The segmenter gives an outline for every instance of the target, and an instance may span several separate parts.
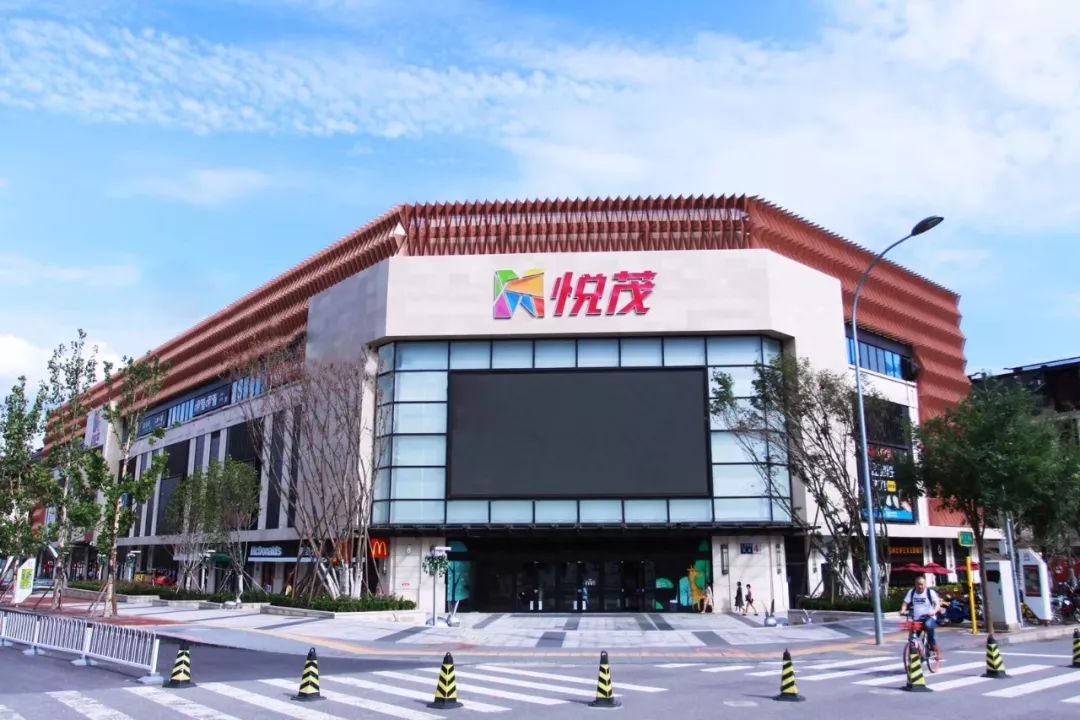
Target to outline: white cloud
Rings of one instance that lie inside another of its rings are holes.
[[[0,334],[0,397],[5,396],[19,376],[27,376],[30,387],[35,387],[40,380],[44,378],[46,365],[50,355],[50,350],[39,346],[22,337],[9,334]]]
[[[135,261],[126,261],[112,264],[90,265],[63,265],[45,262],[23,256],[6,254],[0,256],[0,283],[6,287],[39,287],[45,285],[74,285],[97,289],[116,289],[136,285],[141,279],[141,268]]]
[[[517,169],[516,183],[504,184],[506,194],[540,196],[746,192],[761,194],[872,246],[931,211],[948,214],[950,227],[987,232],[1032,232],[1070,228],[1080,221],[1080,205],[1074,202],[1080,143],[1080,4],[1064,0],[1017,3],[1012,0],[834,0],[833,13],[811,42],[783,46],[706,32],[664,44],[611,36],[558,44],[515,25],[514,40],[473,46],[467,63],[411,64],[368,46],[312,39],[272,44],[229,44],[116,25],[13,19],[0,30],[0,103],[107,122],[151,124],[194,131],[366,136],[384,139],[451,136],[487,141],[510,155]],[[205,206],[264,187],[267,178],[251,171],[214,171],[179,179],[154,177],[141,191]],[[322,15],[369,13],[371,0],[319,0]],[[291,8],[296,0],[250,0],[256,5]]]
[[[125,193],[153,196],[195,205],[212,206],[236,200],[266,187],[270,184],[270,178],[267,174],[254,170],[239,168],[211,168],[190,171],[179,177],[148,177],[124,189]]]

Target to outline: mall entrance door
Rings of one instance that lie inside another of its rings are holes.
[[[628,539],[623,537],[607,540],[521,541],[460,539],[467,549],[461,558],[470,560],[473,571],[470,609],[494,612],[573,613],[592,612],[661,612],[691,610],[711,577],[711,549],[707,538]]]

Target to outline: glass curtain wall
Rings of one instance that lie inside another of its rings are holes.
[[[707,367],[711,394],[713,373],[721,370],[732,377],[736,394],[747,399],[753,392],[754,366],[780,354],[780,343],[775,339],[757,336],[658,337],[398,342],[380,347],[377,392],[374,525],[394,525],[541,524],[545,525],[749,522],[789,523],[788,504],[771,495],[757,468],[717,417],[710,420],[712,498],[666,499],[621,499],[447,500],[447,389],[450,370],[519,370],[561,368]],[[769,458],[776,488],[790,496],[790,482],[784,458]]]

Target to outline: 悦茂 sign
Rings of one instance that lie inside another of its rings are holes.
[[[16,576],[16,584],[13,601],[17,605],[23,602],[32,594],[34,578],[36,567],[36,561],[33,557],[25,561],[19,566]]]
[[[549,287],[543,269],[530,269],[520,273],[507,269],[495,271],[494,280],[493,317],[498,320],[508,320],[518,315],[525,315],[535,319],[554,317],[645,315],[650,311],[647,301],[655,289],[656,272],[650,270],[634,271],[620,270],[612,272],[582,273],[564,272],[554,275]]]
[[[197,417],[222,407],[229,405],[231,403],[232,385],[225,385],[194,398],[193,402],[192,417]]]

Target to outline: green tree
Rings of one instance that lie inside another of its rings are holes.
[[[214,466],[209,470],[196,472],[180,481],[172,495],[165,510],[166,531],[162,533],[172,536],[171,550],[179,565],[177,588],[190,591],[202,589],[198,570],[206,563],[206,554],[210,550],[214,517],[217,510],[214,494],[208,491],[208,478]]]
[[[242,534],[253,527],[259,511],[260,479],[254,468],[248,464],[227,459],[223,464],[212,462],[206,473],[207,502],[212,507],[210,541],[213,545],[229,558],[229,573],[236,583],[237,602],[244,591],[245,579],[256,585],[255,579],[246,574],[247,544]]]
[[[104,589],[104,617],[117,615],[115,588],[116,579],[118,539],[127,533],[134,521],[136,505],[147,501],[168,462],[167,453],[152,454],[151,465],[136,476],[129,463],[134,445],[139,436],[139,430],[147,410],[157,400],[167,373],[167,368],[157,357],[151,356],[138,361],[125,357],[119,373],[114,373],[111,363],[103,363],[108,402],[101,410],[117,444],[119,463],[117,471],[98,475],[96,489],[102,498],[102,515],[98,533],[98,551],[107,556],[107,570]],[[159,428],[148,436],[151,447],[163,437],[165,429]]]
[[[19,560],[36,554],[49,539],[46,527],[33,528],[33,514],[36,509],[44,510],[52,503],[57,487],[45,466],[35,452],[34,446],[44,431],[44,397],[40,392],[33,398],[28,396],[26,377],[20,377],[0,406],[0,558],[11,556]]]
[[[1048,474],[1047,481],[1033,486],[1031,501],[1016,518],[1018,526],[1029,531],[1035,544],[1046,558],[1059,553],[1070,557],[1070,566],[1074,536],[1080,532],[1080,450],[1075,441],[1059,440],[1057,457],[1053,472]]]
[[[88,405],[91,391],[98,381],[97,347],[86,348],[86,333],[80,329],[75,340],[56,347],[47,365],[48,375],[43,388],[45,406],[48,412],[45,463],[58,487],[53,500],[56,511],[56,525],[51,531],[58,557],[55,564],[52,603],[54,609],[61,607],[66,586],[71,547],[75,534],[95,529],[99,514],[95,488],[101,484],[108,471],[100,451],[85,447],[84,438],[86,418],[91,409]]]
[[[857,466],[858,430],[854,385],[848,374],[814,368],[807,359],[784,355],[756,367],[752,398],[737,398],[730,375],[719,371],[713,378],[713,396],[710,407],[716,426],[731,431],[749,462],[754,463],[762,488],[808,538],[809,545],[826,561],[835,581],[851,589],[866,585],[870,566],[862,487]],[[888,555],[888,534],[885,522],[878,522],[879,566]],[[876,516],[881,518],[885,496],[875,493]],[[868,416],[879,396],[868,390]],[[804,490],[806,503],[799,505]],[[835,585],[825,591],[834,592]]]
[[[226,555],[230,560],[229,575],[237,580],[238,595],[242,593],[247,547],[240,533],[251,528],[259,509],[260,482],[258,475],[250,465],[227,458],[223,464],[213,460],[207,469],[196,472],[179,483],[166,509],[166,521],[175,540],[172,544],[173,554],[181,556],[178,588],[193,591],[198,585],[198,572],[210,550]]]
[[[972,529],[980,563],[980,577],[984,589],[987,581],[985,533],[988,525],[1008,513],[1021,517],[1029,516],[1040,495],[1061,470],[1061,454],[1054,426],[1038,416],[1038,402],[1030,391],[1016,384],[989,380],[974,388],[968,397],[943,415],[928,421],[916,432],[916,457],[912,462],[913,478],[928,495],[939,499],[945,508],[962,514]],[[985,603],[986,625],[993,628],[992,608]]]

